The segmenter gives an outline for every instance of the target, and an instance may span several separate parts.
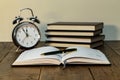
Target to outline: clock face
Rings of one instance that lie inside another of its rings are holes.
[[[40,37],[40,33],[37,27],[32,23],[28,22],[24,22],[24,23],[19,24],[14,31],[13,37],[15,42],[17,45],[18,46],[20,46],[26,48],[30,48],[35,46],[39,41],[41,36]]]

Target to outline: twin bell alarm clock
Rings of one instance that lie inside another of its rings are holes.
[[[28,8],[25,8],[20,10],[20,15],[15,18],[15,20],[13,20],[13,25],[15,25],[15,26],[12,32],[12,39],[14,44],[19,48],[24,49],[28,49],[32,48],[36,46],[40,40],[41,36],[38,26],[35,24],[40,24],[40,22],[37,18],[37,16],[34,16],[32,9]],[[29,10],[31,14],[31,17],[23,18],[21,15],[22,12],[26,10]]]

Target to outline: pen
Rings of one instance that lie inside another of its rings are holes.
[[[73,49],[67,49],[63,50],[53,51],[40,54],[43,55],[51,55],[58,54],[62,54],[64,52],[65,53],[67,53],[78,50],[75,48],[71,48]]]

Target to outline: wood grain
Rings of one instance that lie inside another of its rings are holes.
[[[87,66],[68,66],[64,69],[61,67],[59,66],[55,67],[57,66],[52,67],[54,66],[51,66],[47,67],[43,67],[41,71],[41,75],[39,80],[93,80],[91,75]]]
[[[0,64],[0,80],[38,80],[40,73],[40,67],[11,67],[11,65],[18,56],[20,54],[15,52],[16,48],[11,42],[11,46],[9,49],[6,45],[5,49],[1,50],[4,52],[2,53],[7,53],[9,54],[5,57],[6,58],[2,60]],[[6,51],[7,50],[9,51]]]
[[[120,71],[120,61],[119,63],[120,59],[120,57],[113,49],[112,50],[110,46],[109,48],[109,46],[105,44],[105,45],[100,48],[99,49],[104,52],[106,56],[107,56],[111,63],[111,66],[92,66],[91,65],[90,70],[95,80],[120,80],[120,75],[119,77]]]
[[[116,41],[106,41],[105,43],[112,48],[116,49],[120,49],[120,41],[118,40],[114,40]]]
[[[83,66],[79,65],[75,66],[69,65],[64,69],[63,70],[63,66],[44,66],[26,67],[11,67],[11,65],[14,61],[19,55],[21,51],[20,51],[17,53],[15,52],[16,48],[13,43],[9,43],[4,42],[0,43],[0,80],[120,80],[120,47],[120,41],[108,41],[106,42],[105,42],[104,46],[99,47],[100,50],[103,51],[110,61],[112,65],[110,66]],[[37,47],[43,46],[44,44],[45,43],[40,43]]]
[[[120,41],[107,41],[106,44],[112,48],[119,56],[120,54]]]
[[[0,43],[0,62],[6,57],[10,50],[13,46],[14,45],[10,42],[4,42]]]

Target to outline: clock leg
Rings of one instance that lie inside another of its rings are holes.
[[[18,52],[20,48],[20,45],[16,50],[16,52]]]

